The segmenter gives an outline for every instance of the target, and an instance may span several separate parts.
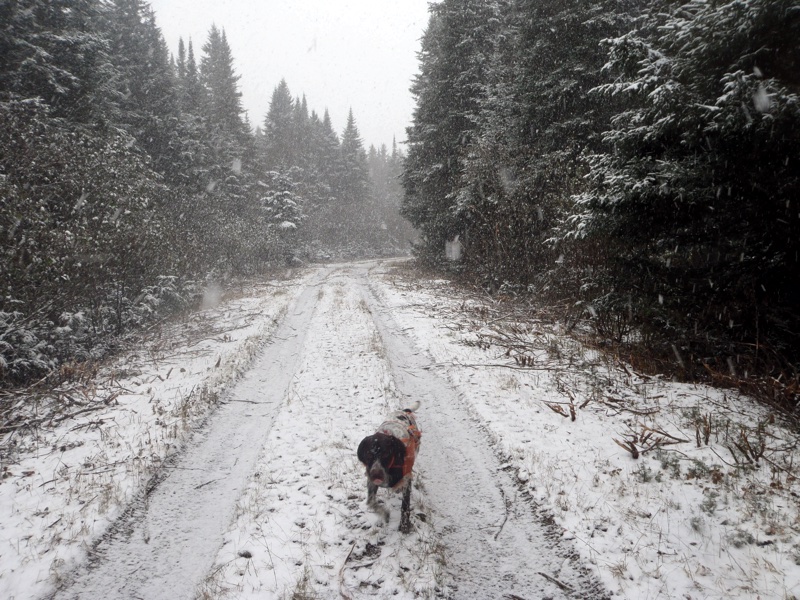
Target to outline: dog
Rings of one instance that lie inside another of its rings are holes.
[[[403,533],[407,533],[411,530],[410,509],[410,497],[414,463],[420,447],[422,433],[417,424],[414,412],[419,408],[420,403],[416,402],[410,407],[390,413],[375,433],[364,438],[359,445],[357,452],[358,460],[365,465],[367,478],[367,504],[371,507],[376,507],[376,494],[379,487],[403,492],[399,530]]]

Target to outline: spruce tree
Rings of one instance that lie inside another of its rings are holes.
[[[340,148],[341,156],[341,169],[339,175],[339,198],[341,203],[362,210],[367,200],[369,175],[366,152],[353,114],[352,108],[348,115],[347,123],[342,135]]]
[[[319,163],[322,176],[330,185],[332,189],[335,187],[336,175],[339,172],[341,163],[340,140],[332,125],[329,111],[326,109],[324,113],[319,134],[318,148],[319,154]]]
[[[456,192],[459,188],[465,150],[471,141],[483,91],[485,55],[488,49],[484,35],[492,6],[478,0],[444,0],[430,7],[431,16],[421,44],[419,73],[413,82],[411,90],[417,101],[412,125],[408,130],[408,154],[405,164],[404,178],[405,196],[403,213],[422,233],[420,256],[426,260],[435,261],[444,255],[444,245],[447,240],[464,233],[468,217],[467,212],[456,213]]]
[[[118,120],[150,156],[157,171],[172,179],[180,175],[178,168],[181,151],[181,136],[179,130],[179,108],[173,71],[169,61],[169,53],[162,35],[156,24],[153,10],[143,0],[112,0],[106,19],[106,29],[110,42],[112,60],[120,74],[120,111]]]
[[[192,123],[198,142],[193,149],[194,176],[188,184],[194,195],[186,199],[181,211],[191,236],[191,242],[195,250],[191,256],[201,264],[222,270],[247,272],[257,266],[259,227],[251,223],[258,208],[256,181],[254,171],[255,151],[253,138],[242,115],[241,94],[238,88],[239,77],[235,74],[232,54],[224,32],[212,25],[203,50],[195,84],[191,44],[188,51],[185,84],[188,91],[187,100],[192,103],[198,102],[197,114]]]
[[[294,124],[293,119],[294,115],[293,100],[287,82],[283,78],[273,91],[268,111],[264,121],[264,149],[267,170],[286,170],[295,164],[294,153]]]
[[[292,125],[293,133],[292,147],[295,165],[305,170],[308,168],[312,152],[311,149],[311,129],[308,105],[305,95],[295,100],[293,111]]]
[[[38,99],[52,109],[50,114],[83,123],[105,122],[115,118],[118,95],[115,87],[120,75],[110,63],[107,45],[103,37],[100,23],[104,8],[97,0],[74,0],[56,3],[43,0],[20,0],[12,2],[3,2],[0,6],[0,23],[4,24],[0,32],[0,99]]]
[[[119,131],[105,131],[99,136],[95,129],[54,115],[54,111],[41,104],[25,100],[0,101],[0,207],[0,228],[4,233],[0,243],[0,336],[6,343],[0,345],[0,380],[22,381],[33,376],[40,377],[62,360],[102,355],[106,337],[134,324],[133,299],[170,266],[169,255],[157,246],[161,236],[161,213],[154,211],[153,200],[167,194],[133,146],[133,138]]]
[[[566,250],[552,247],[553,229],[568,213],[571,207],[570,197],[584,188],[585,154],[598,147],[601,132],[607,127],[616,103],[590,94],[590,90],[603,81],[602,67],[606,59],[600,42],[627,31],[637,2],[621,0],[572,0],[556,3],[533,0],[515,0],[495,3],[497,15],[483,31],[490,53],[486,56],[480,109],[475,118],[477,129],[465,158],[456,210],[469,214],[469,250],[465,259],[472,270],[485,270],[484,277],[500,282],[546,285],[552,290],[573,281],[555,259]],[[567,253],[570,260],[581,261],[581,249],[573,247]]]
[[[200,81],[199,72],[194,52],[191,38],[188,43],[185,71],[180,80],[180,85],[181,91],[180,96],[182,113],[197,117],[203,115],[202,108],[206,103],[206,92]]]
[[[616,115],[605,137],[606,149],[592,159],[591,190],[580,196],[572,234],[602,241],[614,250],[601,284],[607,299],[617,300],[662,343],[666,354],[679,352],[686,357],[726,344],[729,355],[778,353],[795,359],[800,352],[795,336],[799,326],[795,285],[800,273],[797,199],[799,194],[800,118],[800,55],[796,41],[800,32],[800,14],[791,0],[757,0],[747,3],[657,2],[639,29],[610,42],[612,83],[599,87],[601,94],[627,96],[632,107]],[[724,356],[717,368],[729,370]]]
[[[210,122],[219,130],[219,134],[231,140],[243,142],[248,137],[249,133],[242,116],[244,112],[241,101],[241,93],[238,86],[239,77],[235,72],[232,53],[224,31],[212,25],[206,43],[202,46],[203,54],[199,67],[199,80],[206,90],[205,113]]]

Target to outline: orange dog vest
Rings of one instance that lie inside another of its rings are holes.
[[[405,458],[402,468],[402,479],[393,487],[399,487],[404,483],[408,475],[412,472],[416,456],[419,450],[422,432],[417,428],[415,419],[412,413],[404,411],[398,411],[392,415],[394,419],[385,421],[378,430],[378,432],[393,436],[401,441],[404,445],[406,449]],[[387,469],[396,465],[389,464]]]

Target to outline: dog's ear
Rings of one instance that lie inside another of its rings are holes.
[[[377,450],[377,442],[375,434],[363,439],[358,446],[357,455],[360,462],[367,466],[371,464],[379,453]]]
[[[404,464],[406,453],[406,447],[404,443],[397,438],[389,435],[385,449],[387,455],[391,455],[393,464],[401,466]]]

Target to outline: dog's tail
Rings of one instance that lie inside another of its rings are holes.
[[[408,412],[414,412],[420,407],[421,403],[418,399],[405,408],[402,409],[403,411]]]

